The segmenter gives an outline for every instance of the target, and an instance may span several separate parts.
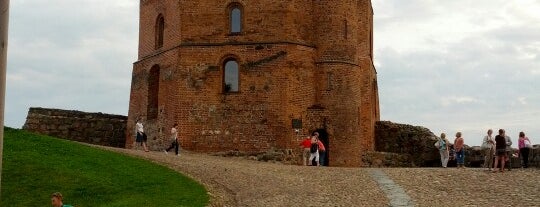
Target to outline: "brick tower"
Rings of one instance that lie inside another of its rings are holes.
[[[335,166],[362,166],[361,157],[364,151],[374,150],[374,123],[379,120],[379,113],[376,71],[373,65],[373,13],[370,0],[257,0],[140,0],[139,59],[134,63],[128,119],[127,147],[133,147],[135,119],[142,116],[149,139],[148,144],[154,150],[162,149],[169,141],[168,132],[174,123],[180,124],[179,135],[182,147],[189,150],[204,152],[213,152],[235,150],[250,152],[259,152],[271,149],[281,149],[299,153],[298,143],[313,130],[320,131],[322,140],[328,146],[328,164]]]

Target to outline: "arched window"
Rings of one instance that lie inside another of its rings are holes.
[[[155,29],[155,48],[158,49],[162,47],[163,46],[163,42],[164,32],[165,23],[163,15],[159,14],[157,19]]]
[[[230,92],[238,92],[239,90],[239,66],[236,60],[232,59],[229,59],[225,61],[224,66],[224,84],[223,82],[224,87],[223,90],[225,93]]]
[[[147,96],[148,100],[147,104],[147,118],[148,120],[155,119],[158,117],[158,106],[159,90],[159,86],[160,68],[158,65],[154,65],[150,70],[148,78],[148,92]]]
[[[229,7],[230,34],[231,33],[241,33],[242,29],[242,10],[241,6],[237,4],[234,4]]]

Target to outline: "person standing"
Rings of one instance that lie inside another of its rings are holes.
[[[318,132],[315,137],[314,135],[311,139],[310,146],[310,151],[309,164],[307,165],[313,165],[313,162],[315,162],[315,165],[318,166],[319,166],[319,155],[318,146],[319,148],[318,141]]]
[[[512,153],[512,147],[511,149],[512,142],[511,138],[507,135],[505,130],[503,130],[504,135],[506,144],[506,154],[507,152],[506,159],[506,165],[509,171],[511,171],[512,167],[512,161],[511,157]]]
[[[65,204],[63,204],[63,197],[61,193],[57,192],[56,192],[51,195],[51,203],[53,207],[73,207],[73,206]]]
[[[165,148],[165,153],[168,154],[168,151],[174,148],[175,148],[175,152],[176,156],[179,156],[179,149],[178,134],[177,130],[178,124],[175,123],[172,128],[171,130],[171,134],[172,142],[170,146],[166,149]]]
[[[519,154],[522,160],[522,167],[524,168],[528,168],[528,160],[531,143],[528,137],[525,136],[524,132],[520,132],[518,142]]]
[[[500,170],[500,172],[504,172],[504,168],[507,155],[506,148],[506,139],[504,133],[505,133],[503,129],[499,129],[499,136],[498,134],[495,138],[496,156],[493,171],[494,173],[497,172],[497,167],[499,162],[501,163]]]
[[[319,165],[321,166],[325,166],[325,160],[326,152],[325,147],[322,141],[320,140],[318,134],[317,136],[318,145],[319,157]]]
[[[493,159],[495,152],[495,141],[492,135],[493,132],[491,128],[487,131],[487,135],[484,137],[482,146],[484,153],[484,158],[485,158],[483,166],[485,168],[490,171],[493,165]]]
[[[149,152],[148,148],[147,147],[147,136],[144,132],[144,127],[142,123],[142,118],[138,118],[137,121],[136,125],[137,135],[136,140],[137,144],[142,145],[145,152]]]
[[[441,158],[441,163],[443,168],[446,168],[449,160],[449,154],[448,141],[446,138],[446,134],[444,133],[442,133],[440,138],[439,141],[439,150]]]
[[[308,164],[309,159],[310,155],[311,140],[311,136],[307,136],[300,144],[300,145],[303,151],[302,150],[303,164],[305,166],[309,165]]]
[[[454,146],[456,154],[457,166],[459,168],[464,168],[464,158],[465,154],[464,145],[464,140],[462,137],[462,133],[457,131],[456,136],[454,143]]]

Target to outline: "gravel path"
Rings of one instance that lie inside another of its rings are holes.
[[[220,157],[184,152],[179,158],[171,153],[167,155],[163,152],[151,152],[147,153],[140,151],[112,148],[105,149],[144,158],[167,166],[193,178],[206,186],[211,197],[211,206],[388,206],[388,200],[383,192],[379,188],[376,182],[372,180],[368,169],[354,168],[337,168],[296,166],[253,161],[241,158]]]
[[[394,169],[383,169],[384,172],[396,183],[403,187],[408,195],[413,199],[417,206],[540,206],[540,170],[536,169],[515,169],[501,173],[493,173],[477,168],[469,168],[461,169],[451,168],[447,169],[437,168],[398,168]]]

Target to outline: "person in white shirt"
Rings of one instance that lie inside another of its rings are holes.
[[[177,130],[178,124],[175,123],[173,126],[173,128],[171,130],[171,134],[172,142],[170,146],[166,149],[165,148],[165,153],[168,154],[168,151],[172,149],[172,148],[176,148],[175,149],[176,156],[179,156],[179,147],[178,136],[178,132]]]
[[[136,140],[137,144],[142,145],[145,152],[149,152],[146,142],[147,142],[147,136],[144,132],[144,128],[142,122],[142,118],[138,118],[140,119],[137,119],[136,128],[137,133]]]
[[[482,147],[484,151],[484,156],[485,160],[483,166],[483,167],[489,169],[490,171],[493,166],[493,160],[495,152],[495,141],[493,136],[492,135],[492,129],[490,129],[487,131],[487,135],[484,137]]]

